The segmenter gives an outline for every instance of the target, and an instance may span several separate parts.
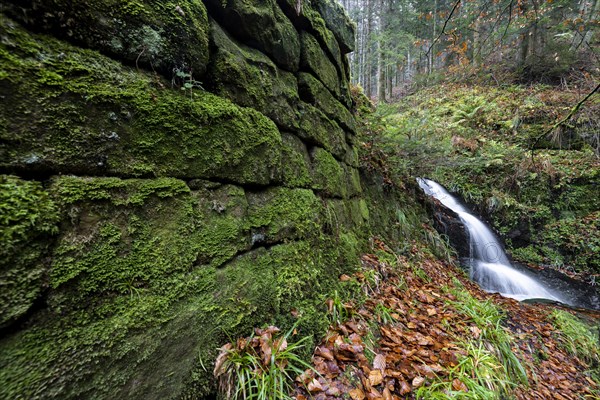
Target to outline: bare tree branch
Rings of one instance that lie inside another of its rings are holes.
[[[445,34],[445,30],[448,24],[454,13],[460,4],[462,0],[457,0],[454,4],[452,9],[448,16],[444,22],[442,29],[437,37],[432,41],[431,45],[425,54],[427,58],[429,56],[434,46],[439,40],[442,35]]]

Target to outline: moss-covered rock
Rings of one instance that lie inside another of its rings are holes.
[[[107,0],[90,2],[82,1],[48,0],[29,0],[23,1],[9,0],[3,9],[13,17],[26,24],[36,31],[43,31],[76,44],[92,49],[98,50],[117,59],[158,71],[171,78],[175,70],[190,72],[197,80],[203,75],[209,58],[208,43],[208,22],[206,9],[200,0],[167,1],[146,0]]]
[[[356,123],[352,114],[337,100],[332,95],[327,88],[312,75],[308,73],[299,73],[299,86],[301,98],[323,111],[328,117],[335,120],[344,128],[352,132],[356,132]]]
[[[298,70],[300,55],[300,42],[298,33],[290,21],[281,10],[275,0],[250,1],[246,0],[205,0],[211,16],[224,26],[239,40],[248,45],[257,49],[271,57],[280,67],[288,71],[294,72]]]
[[[369,217],[358,174],[356,149],[336,120],[347,120],[347,109],[340,118],[333,115],[336,106],[318,90],[334,98],[322,84],[305,89],[308,103],[299,100],[297,76],[301,54],[299,34],[275,1],[207,0],[212,21],[211,62],[206,76],[208,16],[200,0],[177,2],[104,0],[93,4],[55,0],[9,1],[3,11],[44,35],[32,34],[5,16],[0,21],[0,169],[28,177],[28,181],[12,176],[0,176],[0,328],[8,328],[0,341],[0,398],[127,399],[211,398],[215,391],[212,369],[218,347],[235,337],[248,335],[254,327],[274,324],[289,328],[296,322],[300,336],[319,337],[329,325],[324,300],[344,287],[337,277],[354,270],[365,241],[362,231]],[[343,102],[345,75],[339,64],[344,62],[336,38],[309,3],[305,28],[315,35],[315,54],[333,67],[332,82],[337,84]],[[159,71],[170,79],[137,68]]]
[[[8,169],[102,175],[107,174],[126,176],[164,176],[225,179],[240,183],[266,184],[272,180],[280,162],[281,140],[278,130],[270,120],[254,110],[239,107],[224,99],[210,94],[199,88],[170,89],[156,77],[127,68],[92,51],[80,50],[52,39],[29,34],[4,17],[2,22],[6,35],[0,51],[0,92],[4,99],[0,112],[5,125],[1,132],[0,165]]]
[[[301,59],[301,66],[302,70],[309,72],[318,78],[325,86],[338,99],[342,97],[342,93],[340,85],[340,80],[338,75],[338,71],[335,66],[329,59],[314,36],[306,32],[301,32],[301,39],[302,48]]]
[[[291,133],[282,132],[283,149],[282,158],[282,181],[285,186],[292,187],[311,187],[312,180],[310,170],[310,159],[306,145],[297,137]]]
[[[350,150],[345,139],[345,133],[336,122],[331,120],[317,108],[309,104],[301,102],[298,108],[298,116],[300,128],[296,133],[299,137],[309,144],[322,147],[333,154],[339,160],[344,160]]]
[[[342,53],[338,42],[333,33],[327,28],[326,23],[318,12],[310,7],[305,7],[303,10],[303,14],[306,18],[308,22],[307,31],[313,35],[318,40],[328,56],[334,64],[338,70],[341,70],[342,60]]]
[[[312,191],[301,189],[274,188],[263,191],[249,192],[232,185],[225,185],[215,188],[196,182],[198,189],[192,192],[184,182],[173,178],[152,179],[84,178],[66,176],[56,179],[51,188],[53,195],[63,206],[63,213],[69,216],[54,252],[50,277],[50,286],[56,289],[64,285],[75,288],[69,296],[74,306],[81,300],[93,294],[121,293],[125,294],[160,283],[162,278],[194,265],[208,265],[219,267],[239,253],[260,245],[264,246],[314,236],[318,225],[319,204]]]
[[[291,311],[296,310],[301,316],[300,335],[315,335],[325,331],[327,321],[320,309],[328,292],[337,288],[339,274],[350,271],[357,262],[358,242],[351,233],[331,232],[345,238],[346,245],[340,247],[335,239],[321,234],[321,220],[325,215],[320,201],[311,190],[279,188],[250,192],[235,186],[196,180],[188,187],[183,181],[171,178],[147,179],[85,178],[65,176],[53,180],[49,191],[60,206],[62,217],[61,232],[53,252],[46,306],[31,317],[26,327],[0,339],[0,398],[134,398],[155,399],[206,396],[214,390],[210,372],[217,348],[230,337],[247,334],[253,327],[273,323],[289,326],[294,322]],[[30,208],[34,200],[48,203],[33,183],[26,197]],[[53,228],[30,212],[24,223],[39,222],[40,227]]]
[[[211,39],[215,50],[210,64],[205,86],[210,91],[231,100],[238,105],[254,108],[270,118],[280,127],[284,129],[293,129],[299,127],[295,108],[299,100],[296,78],[293,74],[280,69],[265,55],[257,50],[235,42],[215,21],[211,21]]]
[[[347,198],[351,198],[361,193],[362,191],[358,170],[338,161],[328,152],[322,148],[314,147],[310,153],[313,164],[313,188],[323,193],[325,197]]]
[[[294,24],[299,31],[306,31],[314,35],[321,41],[325,47],[330,48],[330,41],[329,37],[333,36],[338,43],[332,46],[337,47],[342,55],[350,52],[354,50],[355,27],[345,12],[343,8],[333,2],[326,1],[322,4],[319,2],[299,2],[295,0],[278,0],[279,5],[283,11]],[[335,53],[331,53],[332,57],[336,58]],[[334,15],[337,13],[342,13],[342,15]]]
[[[40,183],[35,181],[25,181],[13,176],[0,175],[0,327],[4,327],[26,313],[45,287],[44,280],[47,268],[43,262],[42,257],[49,246],[49,238],[57,232],[58,210]]]
[[[355,45],[355,25],[346,13],[344,9],[340,4],[333,0],[317,0],[314,5],[324,19],[327,27],[332,31],[340,46],[344,54],[354,51]]]

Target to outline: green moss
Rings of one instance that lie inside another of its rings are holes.
[[[277,243],[285,238],[302,238],[314,236],[318,230],[319,214],[320,205],[318,199],[311,190],[300,189],[274,188],[267,191],[248,196],[249,200],[249,210],[248,225],[251,229],[264,228],[265,240]]]
[[[73,291],[70,302],[82,300],[95,293],[110,293],[133,294],[140,290],[148,289],[161,284],[161,278],[189,267],[196,257],[193,246],[185,245],[185,236],[193,231],[191,198],[183,195],[189,192],[183,183],[171,180],[165,191],[164,179],[155,182],[138,180],[124,181],[113,178],[67,178],[58,179],[52,190],[59,200],[64,202],[69,221],[54,253],[50,275],[50,285],[55,289],[68,283],[66,290]]]
[[[336,161],[330,153],[320,148],[315,148],[311,153],[313,164],[313,174],[314,190],[322,191],[325,196],[346,198],[348,195],[348,188],[346,185],[346,172],[340,163]]]
[[[3,11],[7,12],[14,18],[28,25],[35,27],[36,31],[48,32],[61,38],[104,53],[133,64],[160,71],[170,79],[174,69],[192,70],[198,79],[205,71],[209,56],[208,45],[208,19],[206,9],[201,1],[193,0],[159,2],[155,1],[124,1],[110,0],[98,1],[91,4],[79,1],[75,2],[60,0],[42,1],[35,0],[25,3],[17,1],[9,1]]]
[[[341,82],[339,78],[338,71],[334,65],[329,59],[314,36],[306,32],[302,32],[301,37],[302,49],[301,66],[304,70],[309,71],[317,77],[332,94],[337,98],[342,98]]]
[[[324,197],[334,197],[348,199],[355,198],[361,195],[362,191],[358,170],[339,162],[332,157],[332,155],[320,148],[316,148],[312,151],[313,163],[313,178],[314,182],[313,186],[316,190],[323,191]],[[359,217],[362,214],[358,213]]]
[[[299,78],[300,92],[302,99],[312,104],[324,112],[330,118],[335,120],[344,128],[352,132],[356,132],[356,125],[355,120],[351,113],[337,100],[331,94],[319,81],[310,74],[306,73],[300,73]]]
[[[522,248],[518,248],[511,250],[511,254],[514,259],[518,261],[526,263],[541,264],[544,260],[544,258],[539,252],[536,248],[530,245]]]
[[[135,179],[127,180],[116,178],[83,178],[72,176],[67,176],[56,179],[53,189],[55,195],[62,203],[67,204],[73,203],[84,200],[108,200],[114,205],[141,205],[152,195],[161,198],[172,197],[184,193],[189,193],[189,189],[183,181],[172,178],[161,178],[150,180]]]
[[[316,144],[331,152],[335,157],[341,160],[351,151],[345,139],[345,133],[335,121],[329,119],[325,114],[315,107],[309,104],[301,102],[298,108],[300,129],[295,131],[298,136],[306,142],[312,144]]]
[[[537,236],[535,240],[536,244],[547,247],[556,251],[560,258],[564,257],[564,263],[574,267],[580,271],[585,271],[595,273],[600,273],[600,211],[595,211],[583,217],[561,219],[544,227],[544,228]],[[551,262],[555,260],[548,260]]]
[[[210,65],[207,82],[208,87],[218,94],[231,100],[237,104],[247,107],[252,107],[272,119],[278,126],[288,129],[297,129],[298,125],[296,110],[296,106],[299,100],[296,79],[293,74],[284,71],[276,67],[270,59],[259,51],[235,42],[216,22],[211,21],[212,40],[217,50]]]
[[[332,0],[317,0],[315,6],[316,8],[323,17],[324,22],[334,35],[344,53],[348,53],[354,51],[355,39],[355,33],[356,27],[343,8],[339,4]]]
[[[276,0],[266,0],[261,2],[242,0],[232,0],[225,2],[218,0],[207,0],[207,6],[211,14],[221,25],[226,26],[231,33],[241,41],[256,48],[269,56],[280,66],[287,71],[296,72],[298,68],[300,56],[300,44],[298,33],[290,21],[283,13],[277,4]]]
[[[47,249],[50,237],[57,233],[58,213],[57,208],[39,182],[33,181],[25,181],[13,176],[0,175],[0,298],[1,302],[0,313],[0,328],[24,314],[38,297],[43,289],[43,280],[46,269],[41,259]]]
[[[5,18],[3,22],[10,40],[4,43],[0,67],[10,77],[2,83],[0,90],[12,107],[0,109],[0,115],[8,124],[0,153],[5,167],[101,174],[219,178],[244,183],[269,183],[280,163],[281,138],[274,124],[256,111],[238,107],[226,100],[196,89],[189,93],[169,89],[154,77],[124,67],[91,51],[79,50],[48,38],[32,37]],[[40,74],[47,76],[49,71],[63,76],[62,84],[49,86],[36,81]]]
[[[362,200],[359,200],[359,205],[360,213],[364,220],[369,220],[369,209],[367,203],[364,199],[360,199]]]
[[[309,21],[310,31],[320,43],[322,47],[326,52],[328,56],[338,71],[340,75],[342,71],[342,54],[339,45],[332,32],[326,27],[326,23],[318,12],[309,6],[302,10],[303,15]]]
[[[274,188],[258,192],[247,192],[236,186],[194,181],[192,191],[181,181],[170,178],[149,179],[85,178],[66,176],[53,179],[49,191],[61,207],[63,219],[49,274],[50,291],[46,300],[47,307],[33,315],[27,328],[0,339],[0,398],[163,398],[186,394],[191,397],[206,396],[213,390],[211,378],[202,365],[211,368],[217,348],[231,337],[247,335],[253,327],[272,323],[290,327],[295,321],[293,310],[301,315],[301,335],[321,335],[328,325],[323,304],[328,292],[337,288],[339,274],[350,272],[357,263],[358,242],[350,232],[344,232],[335,240],[321,234],[321,204],[312,191],[304,189]]]
[[[286,160],[282,164],[282,181],[285,186],[292,187],[310,187],[312,181],[310,173],[310,158],[305,144],[300,139],[293,135],[282,132],[283,147],[282,160]]]

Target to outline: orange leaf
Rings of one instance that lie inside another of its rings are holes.
[[[327,348],[323,346],[318,346],[315,351],[315,355],[322,357],[327,360],[331,361],[335,360],[333,354],[330,349]]]
[[[357,388],[349,391],[349,393],[348,393],[353,400],[364,400],[365,396],[364,392],[361,389]]]
[[[467,392],[468,390],[467,386],[461,381],[457,378],[453,380],[452,385],[452,386],[455,391],[462,391]]]
[[[382,371],[378,369],[373,369],[369,374],[369,381],[371,385],[372,386],[376,386],[382,383],[383,379]]]
[[[384,400],[392,400],[393,398],[389,388],[387,387],[385,387],[382,394]]]

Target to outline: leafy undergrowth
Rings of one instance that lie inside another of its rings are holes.
[[[293,397],[299,400],[312,399],[482,399],[598,399],[600,395],[598,338],[590,326],[566,311],[556,311],[551,306],[524,304],[484,292],[466,278],[463,273],[451,264],[437,260],[415,242],[408,255],[395,255],[382,242],[376,241],[376,253],[362,256],[363,271],[352,277],[343,275],[340,279],[360,281],[367,298],[361,302],[329,301],[329,307],[332,314],[342,308],[347,320],[333,324],[324,340],[315,350],[312,360],[312,367],[297,378]]]

